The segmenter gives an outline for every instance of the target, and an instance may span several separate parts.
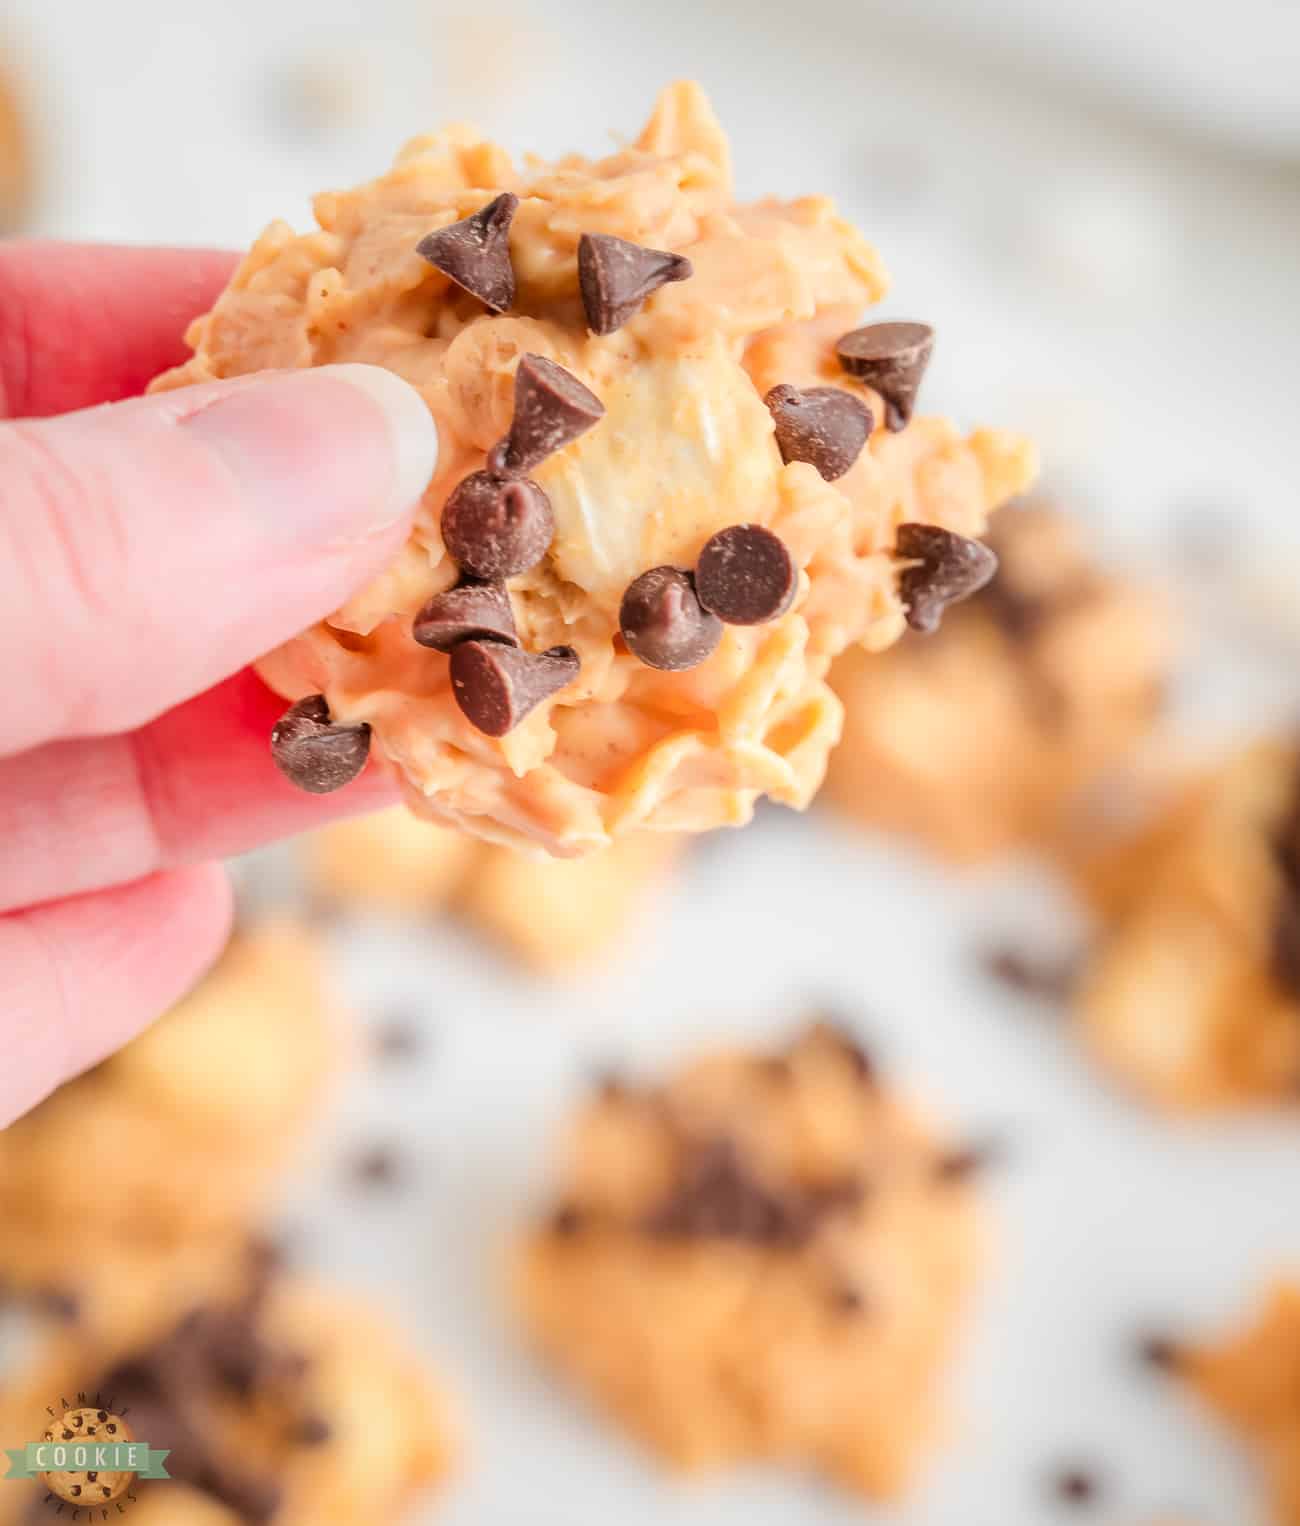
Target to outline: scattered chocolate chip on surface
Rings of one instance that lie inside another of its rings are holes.
[[[839,387],[820,387],[804,390],[783,384],[772,388],[763,399],[774,419],[776,440],[784,463],[797,461],[811,464],[827,482],[837,480],[853,466],[870,436],[873,425],[872,413],[861,399]]]
[[[665,671],[684,671],[698,666],[715,651],[723,636],[722,622],[700,604],[692,573],[667,565],[650,569],[631,582],[621,602],[619,620],[621,631],[629,650],[646,666]]]
[[[934,1173],[938,1181],[949,1184],[966,1183],[1001,1162],[1007,1153],[1004,1141],[991,1138],[943,1153],[935,1160]]]
[[[271,730],[271,751],[274,762],[284,776],[297,787],[311,794],[326,794],[343,787],[356,778],[364,769],[370,749],[370,725],[339,725],[332,721],[327,701],[321,694],[301,699],[284,713]]]
[[[459,643],[451,652],[450,669],[454,698],[467,719],[486,736],[501,737],[513,730],[537,705],[573,681],[581,670],[578,656],[572,647],[560,646],[535,654],[494,642],[472,640]]]
[[[370,1147],[360,1152],[354,1159],[351,1166],[351,1173],[356,1184],[365,1189],[385,1189],[397,1185],[403,1178],[405,1173],[402,1161],[397,1152],[386,1146],[379,1145]]]
[[[1070,1465],[1057,1470],[1049,1481],[1052,1494],[1062,1503],[1077,1507],[1088,1506],[1098,1502],[1103,1492],[1100,1476],[1093,1470],[1075,1465]]]
[[[461,641],[468,639],[494,640],[517,646],[518,639],[510,598],[504,586],[498,583],[465,583],[432,597],[414,619],[412,633],[415,642],[431,649],[446,652]]]
[[[515,297],[515,278],[509,250],[509,230],[520,200],[513,193],[505,192],[472,215],[429,234],[417,244],[417,253],[495,313],[502,313],[512,305]]]
[[[1036,957],[1011,946],[998,946],[986,950],[981,957],[981,965],[990,976],[1015,991],[1056,1003],[1064,1002],[1073,993],[1079,977],[1078,961],[1065,958]]]
[[[997,569],[996,556],[983,544],[933,525],[906,522],[898,527],[895,552],[898,558],[920,564],[905,568],[900,575],[900,593],[904,604],[907,623],[913,629],[928,635],[938,628],[944,611],[949,605],[969,597],[990,582]]]
[[[583,383],[553,360],[534,354],[525,354],[518,364],[515,380],[513,420],[508,435],[489,455],[489,467],[514,474],[527,472],[581,436],[604,416],[604,405]]]
[[[665,284],[688,279],[693,273],[691,262],[684,256],[646,247],[611,235],[585,234],[580,239],[578,251],[578,271],[583,304],[589,329],[597,335],[607,335],[621,328],[650,296]]]
[[[394,1062],[413,1059],[419,1056],[425,1047],[425,1039],[423,1027],[412,1017],[394,1015],[382,1021],[374,1031],[372,1043],[374,1053],[383,1060]]]
[[[771,531],[757,524],[735,524],[712,535],[701,550],[695,573],[695,589],[702,606],[725,623],[739,625],[759,624],[779,617],[789,609],[798,587],[798,572],[785,544]]]
[[[929,325],[910,322],[884,322],[861,327],[846,334],[837,342],[836,353],[844,370],[873,388],[885,402],[887,427],[891,432],[900,430],[910,421],[919,387],[932,352],[934,332]]]
[[[1166,1334],[1158,1332],[1153,1332],[1141,1337],[1137,1343],[1136,1350],[1139,1361],[1146,1366],[1160,1372],[1170,1372],[1175,1370],[1181,1361],[1181,1346]]]
[[[465,476],[447,499],[441,515],[441,533],[448,552],[464,573],[483,582],[498,582],[529,570],[544,557],[554,535],[554,517],[549,498],[538,484],[526,478],[502,476],[486,469]]]

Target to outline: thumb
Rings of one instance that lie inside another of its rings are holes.
[[[0,424],[0,678],[7,703],[0,719],[0,754],[53,738],[126,731],[210,686],[339,605],[391,557],[437,464],[437,435],[431,415],[417,392],[394,374],[370,366],[344,365],[242,378],[158,395],[46,420]]]

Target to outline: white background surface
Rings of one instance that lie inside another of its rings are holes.
[[[348,986],[366,1017],[407,1008],[429,1024],[423,1060],[359,1073],[318,1165],[285,1209],[311,1260],[390,1295],[465,1397],[473,1463],[434,1519],[452,1526],[826,1525],[870,1519],[902,1526],[1035,1526],[1071,1516],[1044,1493],[1043,1474],[1062,1459],[1097,1465],[1113,1486],[1089,1519],[1134,1526],[1173,1506],[1212,1526],[1261,1523],[1242,1462],[1220,1435],[1129,1361],[1130,1337],[1151,1322],[1200,1329],[1243,1308],[1271,1270],[1300,1255],[1300,1126],[1261,1122],[1170,1128],[1102,1088],[1055,1019],[982,980],[973,951],[1028,924],[1068,937],[1051,892],[1026,868],[954,881],[900,851],[844,838],[825,823],[770,813],[752,830],[704,846],[628,965],[579,990],[541,992],[493,964],[458,933],[355,931],[342,948]],[[659,82],[685,72],[703,77],[735,137],[746,191],[831,190],[882,247],[897,277],[888,312],[933,319],[941,335],[925,398],[964,419],[1016,423],[1039,433],[1054,481],[1092,518],[1112,550],[1160,566],[1172,522],[1189,507],[1229,516],[1233,556],[1254,579],[1294,553],[1300,211],[1294,58],[1296,6],[1255,0],[1224,13],[1193,5],[1034,7],[1026,0],[880,5],[535,6],[504,21],[495,5],[454,14],[422,0],[8,1],[5,17],[41,117],[47,191],[41,227],[62,236],[243,244],[273,215],[304,222],[309,191],[378,172],[405,135],[470,115],[516,147],[548,152],[635,133]],[[694,1489],[670,1484],[535,1372],[512,1338],[495,1292],[500,1248],[536,1186],[550,1129],[596,1062],[655,1063],[725,1032],[781,1030],[812,999],[838,1005],[873,1037],[889,1069],[973,1132],[1005,1128],[1014,1148],[995,1190],[1001,1252],[953,1383],[964,1426],[906,1509],[871,1513],[816,1486],[766,1473]],[[1216,614],[1197,646],[1215,673],[1185,684],[1186,708],[1238,729],[1288,709],[1296,650],[1220,649],[1219,575],[1196,607]],[[391,1139],[416,1163],[402,1191],[362,1198],[339,1187],[351,1149]],[[1284,571],[1273,590],[1289,610],[1294,582]]]

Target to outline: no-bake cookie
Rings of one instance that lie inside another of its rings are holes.
[[[832,755],[825,794],[827,801],[867,824],[908,834],[949,859],[972,862],[1052,837],[1092,786],[1139,742],[1154,722],[1173,653],[1169,611],[1151,590],[1101,570],[1088,559],[1077,524],[1053,509],[1035,503],[1000,512],[988,539],[999,559],[999,572],[987,586],[947,616],[940,631],[921,641],[911,634],[885,657],[850,650],[835,663],[830,680],[845,708],[844,740]]]
[[[337,788],[377,753],[394,764],[416,811],[484,837],[577,858],[635,830],[693,831],[746,821],[759,795],[802,807],[818,788],[841,718],[825,678],[831,659],[851,643],[877,652],[979,585],[993,561],[976,543],[991,509],[1027,485],[1035,466],[1023,438],[990,429],[964,436],[945,421],[912,413],[933,335],[925,324],[861,324],[888,284],[877,252],[820,197],[736,203],[726,139],[698,87],[680,83],[665,91],[636,143],[606,158],[522,165],[466,127],[412,142],[382,179],[315,199],[318,231],[299,235],[277,222],[259,240],[214,310],[190,329],[194,358],[156,383],[164,389],[271,368],[356,360],[389,367],[418,387],[439,425],[440,460],[405,549],[383,574],[320,624],[265,659],[260,671],[293,704],[274,732],[276,761],[304,789]]]
[[[1280,741],[1252,747],[1188,789],[1138,833],[1092,856],[1081,879],[1099,923],[1098,938],[1077,997],[1078,1018],[1089,1045],[1114,1073],[1159,1104],[1179,1111],[1300,1102],[1300,748]]]
[[[579,860],[540,859],[438,827],[399,808],[330,825],[306,840],[307,864],[314,895],[324,906],[376,910],[407,917],[443,910],[456,914],[534,969],[559,976],[590,968],[608,957],[632,934],[654,891],[666,881],[681,850],[681,840],[669,834],[642,832],[622,838],[607,848]]]
[[[149,1334],[102,1331],[92,1340],[82,1331],[49,1337],[0,1396],[0,1447],[41,1440],[63,1395],[85,1397],[94,1424],[99,1413],[124,1419],[140,1442],[170,1452],[165,1464],[171,1481],[133,1479],[120,1497],[133,1522],[164,1526],[355,1526],[358,1521],[396,1523],[451,1467],[456,1445],[447,1402],[409,1350],[409,1342],[360,1303],[276,1272],[263,1256],[245,1254],[237,1275],[218,1295],[187,1309],[163,1298]],[[23,1526],[51,1518],[45,1481],[0,1489],[0,1522]],[[101,1508],[111,1479],[92,1472],[77,1482]],[[69,1502],[64,1518],[87,1500]],[[99,1511],[78,1518],[100,1520]]]
[[[0,1133],[0,1282],[78,1317],[83,1325],[128,1328],[136,1312],[146,1318],[159,1285],[202,1288],[226,1261],[231,1243],[261,1206],[306,1125],[321,1108],[340,1054],[340,1024],[326,994],[321,956],[309,935],[288,925],[270,924],[237,935],[221,962],[193,994],[132,1043]]]
[[[866,1052],[844,1031],[822,1022],[781,1050],[722,1052],[685,1067],[663,1086],[643,1088],[609,1077],[579,1115],[569,1140],[554,1208],[519,1251],[513,1292],[527,1331],[549,1360],[602,1408],[676,1467],[697,1470],[761,1459],[813,1466],[865,1496],[891,1498],[906,1486],[937,1435],[939,1381],[979,1264],[981,1234],[974,1151],[944,1149],[924,1121],[883,1087]]]

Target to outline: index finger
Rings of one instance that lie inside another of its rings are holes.
[[[189,356],[182,337],[190,321],[210,308],[234,270],[238,256],[220,251],[80,245],[53,242],[17,241],[0,243],[0,418],[42,417],[137,395],[157,373]]]

